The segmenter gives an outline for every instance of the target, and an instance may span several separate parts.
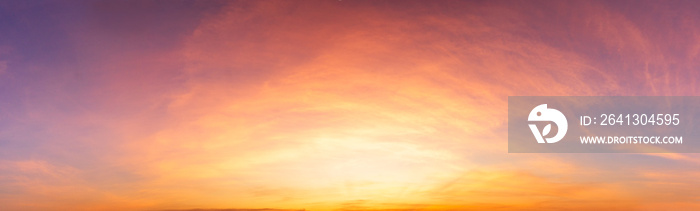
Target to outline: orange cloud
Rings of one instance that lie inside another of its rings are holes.
[[[187,62],[187,90],[174,97],[167,109],[175,121],[157,133],[134,141],[124,162],[135,165],[138,172],[151,180],[140,185],[160,200],[193,199],[193,206],[248,207],[263,204],[333,210],[340,204],[356,200],[365,202],[346,209],[403,209],[389,204],[427,204],[429,209],[496,208],[516,209],[541,207],[564,209],[575,203],[586,203],[571,209],[595,209],[612,206],[621,209],[638,208],[633,202],[642,196],[626,191],[625,184],[586,181],[578,168],[596,168],[569,160],[553,163],[557,156],[518,156],[526,161],[521,165],[502,165],[507,168],[538,172],[537,168],[551,167],[540,175],[513,170],[478,173],[492,162],[507,161],[504,131],[507,95],[594,95],[602,93],[633,93],[617,83],[625,74],[604,70],[607,64],[583,54],[522,35],[541,33],[527,29],[531,17],[516,8],[497,5],[480,6],[481,14],[468,13],[436,15],[430,11],[415,11],[410,18],[383,10],[382,6],[352,7],[341,2],[307,3],[263,2],[231,6],[218,15],[205,20],[187,40],[183,54]],[[650,44],[634,25],[623,16],[600,6],[585,7],[588,17],[572,21],[585,27],[574,31],[594,29],[589,39],[607,49],[624,49],[620,54],[651,61]],[[465,174],[471,181],[457,180],[459,185],[445,186],[444,182]],[[630,198],[605,199],[630,194]],[[568,179],[557,179],[557,175],[567,175]]]

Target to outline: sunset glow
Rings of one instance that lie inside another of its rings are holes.
[[[363,210],[699,210],[700,155],[672,153],[644,154],[508,153],[508,96],[693,96],[700,93],[700,4],[688,1],[368,1],[30,1],[0,2],[0,210],[179,210],[206,209]]]

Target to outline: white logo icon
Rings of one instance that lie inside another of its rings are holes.
[[[551,124],[547,124],[543,129],[542,133],[539,132],[539,130],[535,124],[529,124],[529,126],[538,143],[555,143],[561,140],[565,135],[567,131],[568,127],[568,123],[566,117],[559,111],[555,109],[547,108],[547,104],[542,104],[535,107],[530,113],[528,117],[528,121],[543,121],[552,122],[557,125],[558,130],[556,135],[548,138],[543,137],[548,135],[551,129]]]

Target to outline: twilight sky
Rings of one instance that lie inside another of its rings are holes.
[[[625,210],[700,210],[700,156],[692,154],[507,154],[507,96],[532,95],[555,96],[689,96],[700,94],[700,4],[694,1],[322,1],[31,1],[0,1],[0,210],[128,210],[255,209],[261,208],[323,210],[577,210],[586,209]]]

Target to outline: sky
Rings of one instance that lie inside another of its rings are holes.
[[[134,1],[0,1],[0,210],[251,210],[583,210],[699,210],[700,155],[675,153],[645,154],[508,153],[507,96],[694,96],[700,94],[700,4],[694,1],[370,1],[343,0],[313,1]]]

